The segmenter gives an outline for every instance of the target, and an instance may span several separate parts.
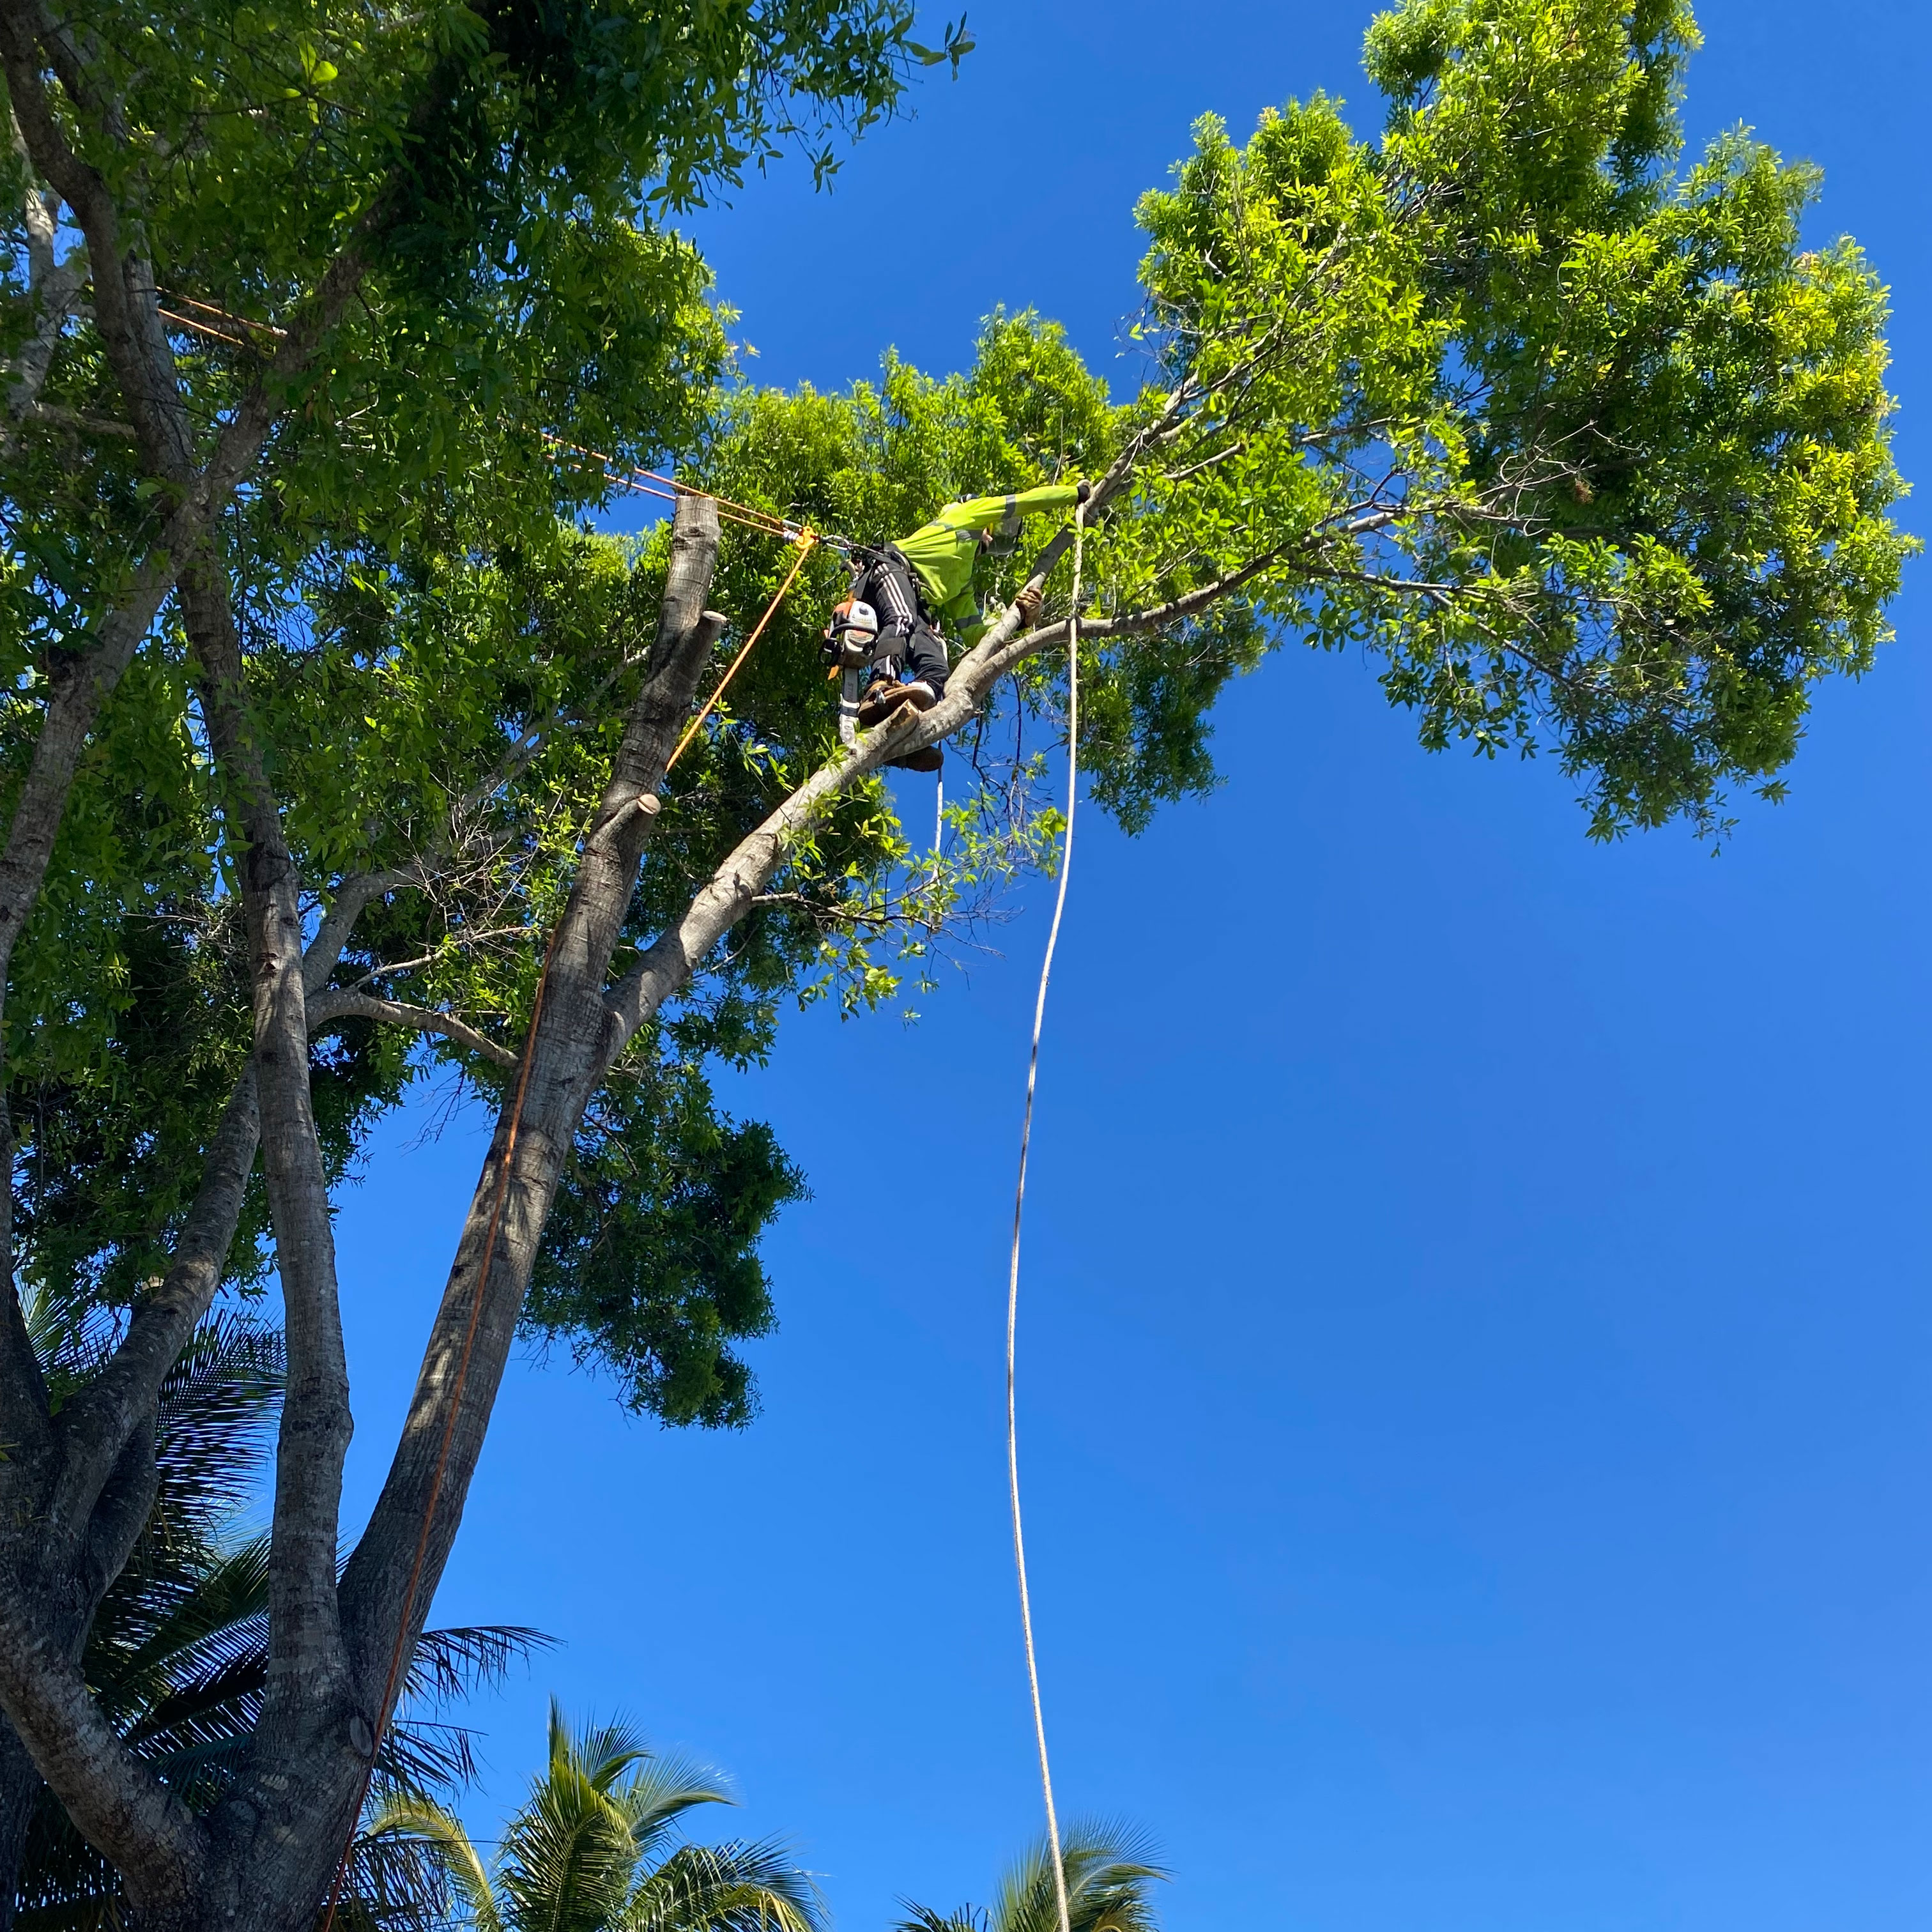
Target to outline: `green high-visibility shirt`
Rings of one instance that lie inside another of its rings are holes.
[[[973,594],[971,581],[980,532],[993,530],[1003,537],[1016,538],[1024,516],[1072,506],[1078,499],[1076,484],[1046,484],[1018,494],[978,498],[946,506],[932,520],[896,542],[916,575],[928,610],[937,623],[956,632],[969,648],[990,627]]]

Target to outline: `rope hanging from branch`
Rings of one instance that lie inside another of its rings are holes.
[[[1057,897],[1040,977],[1032,1033],[1014,1210],[1006,1333],[1006,1442],[1012,1530],[1022,1622],[1060,1932],[1071,1932],[1068,1897],[1044,1720],[1032,1619],[1022,1520],[1018,1459],[1016,1394],[1016,1330],[1022,1218],[1042,1029],[1051,974],[1066,903],[1072,848],[1078,776],[1078,626],[1085,506],[1075,509],[1072,594],[1069,618],[1068,768],[1066,821]]]

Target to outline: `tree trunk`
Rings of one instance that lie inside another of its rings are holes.
[[[18,1906],[20,1867],[28,1826],[44,1785],[26,1750],[10,1725],[0,1718],[0,1932],[10,1932]]]

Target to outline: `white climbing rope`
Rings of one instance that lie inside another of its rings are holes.
[[[1040,978],[1034,1022],[1015,1205],[1006,1324],[1006,1399],[1007,1454],[1015,1562],[1060,1932],[1071,1932],[1065,1874],[1048,1752],[1032,1622],[1022,1516],[1018,1461],[1015,1388],[1016,1344],[1022,1215],[1042,1021],[1054,958],[1066,902],[1072,846],[1078,773],[1078,615],[1081,597],[1084,505],[1075,509],[1072,594],[1069,616],[1068,772],[1065,830],[1057,898]]]

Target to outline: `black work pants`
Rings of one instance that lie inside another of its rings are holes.
[[[871,564],[861,596],[872,605],[879,618],[880,632],[874,671],[905,682],[923,680],[940,694],[944,692],[949,668],[946,644],[925,619],[910,566],[899,553],[887,549]]]

